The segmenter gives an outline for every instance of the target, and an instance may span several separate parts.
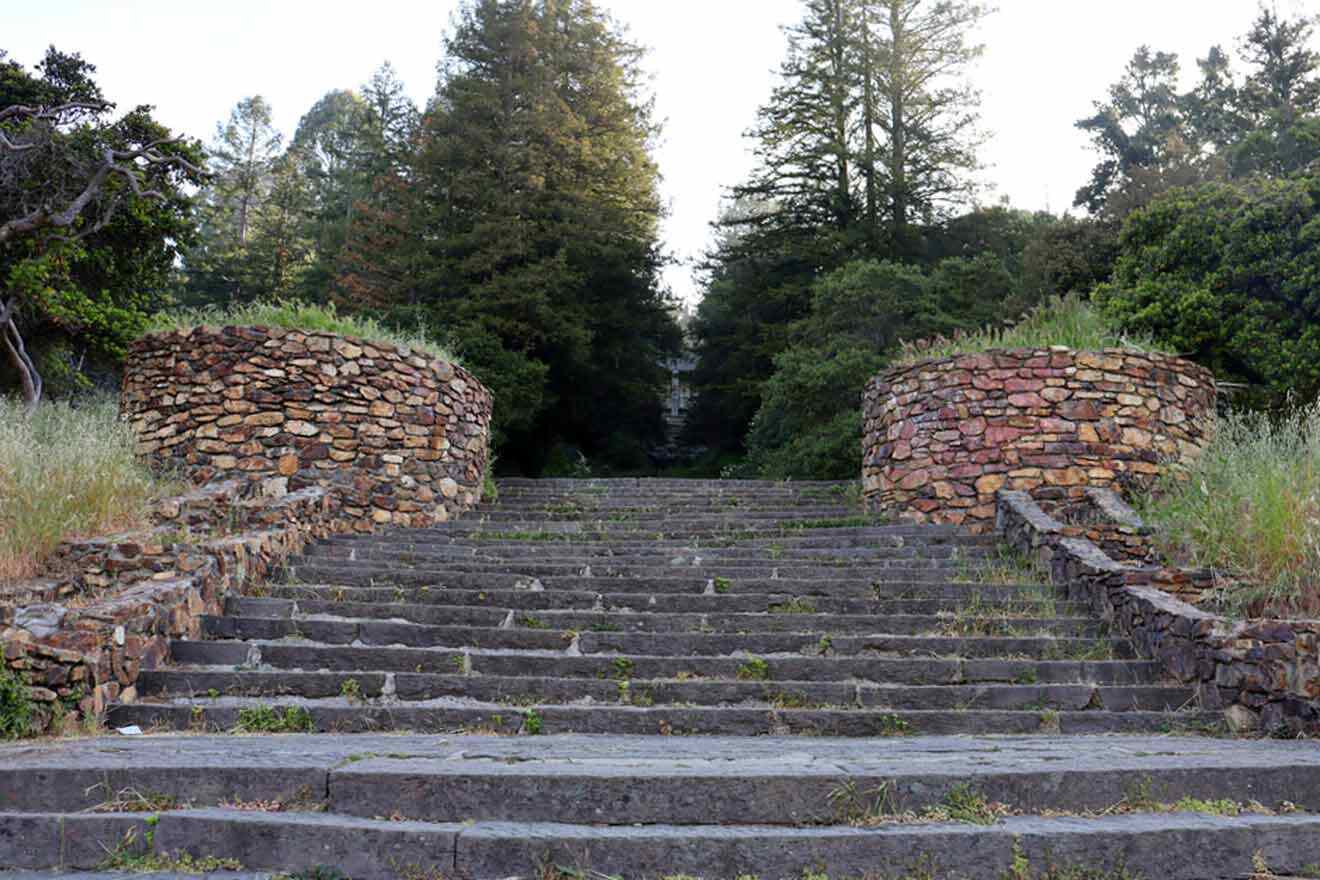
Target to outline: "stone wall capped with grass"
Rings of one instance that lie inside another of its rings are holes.
[[[1048,486],[1079,494],[1088,486],[1121,486],[1146,483],[1159,474],[1165,462],[1193,457],[1206,444],[1215,413],[1216,389],[1212,374],[1199,366],[1172,356],[1118,349],[1089,352],[1057,347],[990,351],[935,359],[893,369],[870,381],[863,397],[863,489],[868,510],[894,513],[917,521],[960,524],[985,533],[994,528],[996,492],[1002,489],[1032,492]]]
[[[341,335],[275,327],[204,327],[150,334],[132,345],[126,363],[121,407],[137,435],[140,453],[182,468],[198,484],[239,476],[262,483],[265,494],[276,495],[312,486],[333,487],[343,504],[341,514],[363,532],[383,523],[416,527],[445,521],[479,501],[488,460],[488,436],[492,405],[491,393],[461,367],[413,350]]]

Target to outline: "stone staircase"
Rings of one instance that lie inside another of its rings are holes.
[[[445,527],[330,539],[294,561],[286,581],[230,602],[226,615],[205,620],[206,639],[172,646],[173,666],[141,674],[135,701],[111,707],[110,725],[191,735],[127,737],[0,749],[0,865],[92,867],[97,857],[140,850],[231,858],[250,869],[293,871],[334,868],[347,877],[566,878],[905,878],[1201,878],[1300,875],[1319,863],[1320,752],[1309,743],[1214,739],[1221,721],[1087,613],[1039,583],[1005,583],[996,541],[945,527],[885,524],[859,514],[851,484],[608,480],[505,481],[498,500]]]

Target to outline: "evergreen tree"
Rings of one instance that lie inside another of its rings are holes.
[[[694,327],[699,358],[694,380],[698,395],[691,421],[694,439],[727,451],[741,446],[750,418],[760,405],[764,384],[776,371],[776,360],[793,342],[793,326],[811,313],[812,289],[818,278],[857,259],[920,258],[934,229],[947,220],[953,204],[971,194],[977,137],[976,92],[961,80],[967,66],[980,52],[966,37],[987,11],[977,3],[917,0],[804,0],[802,22],[787,29],[789,48],[777,85],[749,134],[755,141],[758,166],[747,182],[732,189],[736,209],[718,222],[721,235],[707,262],[705,296]]]
[[[658,173],[650,151],[657,129],[638,72],[642,51],[626,40],[612,21],[587,0],[471,0],[463,5],[448,38],[437,91],[420,129],[418,151],[410,168],[391,171],[396,225],[385,234],[397,247],[368,261],[356,245],[357,259],[342,281],[344,297],[358,289],[377,302],[393,302],[397,319],[421,319],[445,332],[497,398],[496,413],[505,465],[537,471],[549,449],[561,441],[594,456],[609,450],[618,464],[637,464],[646,445],[661,438],[662,355],[678,345],[678,332],[660,288]]]
[[[978,129],[978,93],[960,78],[966,67],[982,53],[982,46],[967,44],[968,33],[989,11],[980,4],[947,0],[859,0],[861,19],[861,62],[865,83],[863,155],[868,157],[868,179],[879,176],[884,182],[868,191],[868,218],[884,220],[890,247],[899,255],[912,252],[914,219],[927,225],[947,217],[949,209],[972,195],[975,189],[970,173],[978,169],[976,150],[982,139]]]
[[[259,263],[251,246],[257,218],[271,190],[273,168],[281,156],[283,136],[273,127],[271,106],[260,95],[243,99],[235,106],[226,122],[218,124],[214,141],[208,149],[211,181],[200,197],[200,239],[187,254],[188,287],[183,298],[191,303],[249,301],[269,293],[269,267]]]

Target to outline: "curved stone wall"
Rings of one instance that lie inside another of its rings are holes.
[[[1115,349],[1093,352],[1056,348],[1005,350],[938,359],[892,370],[871,380],[864,395],[864,491],[868,510],[894,512],[917,521],[962,524],[984,532],[994,527],[996,491],[1003,488],[1030,492],[1046,486],[1080,495],[1086,487],[1146,482],[1159,473],[1163,462],[1193,456],[1204,444],[1214,419],[1216,392],[1213,376],[1204,368],[1174,357]]]
[[[236,476],[262,482],[265,493],[276,495],[311,486],[333,486],[343,505],[341,515],[362,531],[379,524],[422,526],[445,520],[479,501],[488,458],[488,436],[492,395],[463,368],[390,345],[330,334],[257,327],[202,328],[150,335],[133,343],[126,363],[121,408],[137,435],[140,453],[181,467],[199,484]]]

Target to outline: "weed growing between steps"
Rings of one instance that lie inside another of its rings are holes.
[[[174,855],[154,852],[154,830],[159,818],[153,815],[146,818],[148,829],[139,843],[137,828],[130,828],[114,849],[108,852],[105,860],[98,866],[101,870],[137,873],[168,872],[187,874],[202,874],[215,871],[243,871],[243,865],[235,859],[211,856],[195,857],[185,852],[181,852]]]
[[[958,556],[958,580],[986,585],[1025,586],[1049,584],[1050,574],[1039,560],[1017,551],[1005,543],[997,543],[990,555],[983,557]]]
[[[243,707],[238,714],[238,722],[234,729],[235,733],[311,733],[316,731],[316,724],[311,714],[306,708],[298,706],[286,707],[282,713],[268,706]]]
[[[833,823],[865,828],[907,824],[957,823],[989,826],[1009,817],[1035,815],[1044,818],[1094,818],[1119,815],[1191,813],[1221,817],[1290,815],[1302,812],[1295,804],[1285,801],[1272,808],[1253,800],[1241,802],[1225,799],[1208,800],[1187,796],[1173,802],[1160,801],[1152,796],[1150,778],[1144,778],[1128,786],[1124,798],[1105,809],[1072,811],[1047,809],[1029,813],[1004,803],[988,800],[984,795],[965,783],[955,785],[947,791],[938,803],[918,809],[904,809],[900,805],[895,782],[886,781],[873,788],[862,790],[853,779],[843,783],[829,793],[828,803]]]

